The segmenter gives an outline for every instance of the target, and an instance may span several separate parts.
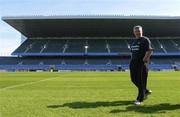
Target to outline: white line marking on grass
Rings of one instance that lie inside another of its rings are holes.
[[[56,78],[49,78],[37,81],[25,83],[16,85],[14,85],[2,88],[0,90],[1,91],[9,89],[18,88],[16,87],[21,87],[29,85],[35,84],[46,81],[53,80],[59,77],[54,77]]]

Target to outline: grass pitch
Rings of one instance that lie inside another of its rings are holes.
[[[29,73],[0,73],[0,117],[122,117],[138,117],[142,116],[149,117],[180,117],[180,72],[150,72],[149,75],[148,86],[153,92],[151,96],[145,101],[143,105],[135,106],[133,103],[137,93],[137,89],[131,82],[129,76],[129,72],[76,72],[54,73]]]

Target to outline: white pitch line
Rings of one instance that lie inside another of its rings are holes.
[[[38,81],[25,83],[11,86],[5,87],[0,89],[0,91],[1,91],[14,88],[25,86],[35,84],[42,82],[56,79],[58,77],[54,78],[49,78],[41,80]]]

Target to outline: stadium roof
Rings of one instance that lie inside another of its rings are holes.
[[[157,37],[175,37],[180,36],[180,17],[164,16],[110,16],[96,15],[90,16],[86,15],[78,16],[73,16],[69,15],[67,16],[30,16],[8,17],[2,17],[2,21],[3,20],[10,25],[27,37],[70,37],[68,36],[75,37],[129,37],[133,36],[132,31],[133,26],[138,25],[139,25],[143,26],[144,32],[146,36]]]

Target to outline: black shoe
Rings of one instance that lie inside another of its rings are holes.
[[[149,95],[153,92],[151,90],[146,90],[145,95]]]
[[[148,96],[152,94],[152,91],[150,90],[146,90],[144,98],[145,101],[148,97]]]

